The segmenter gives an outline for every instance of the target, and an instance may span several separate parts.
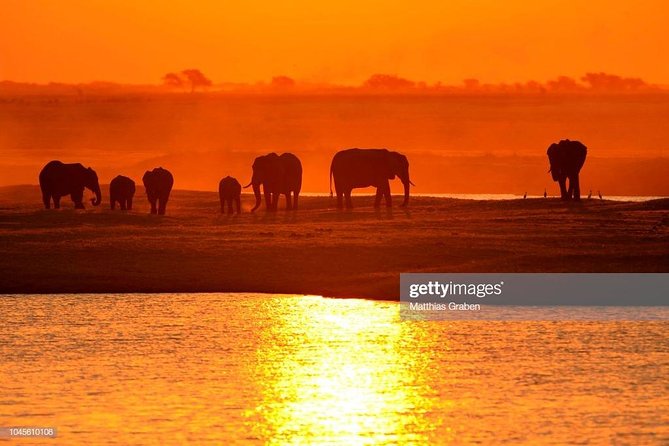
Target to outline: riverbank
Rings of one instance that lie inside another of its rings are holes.
[[[252,292],[316,294],[339,297],[397,298],[400,272],[669,272],[669,198],[639,203],[599,200],[565,203],[557,199],[487,201],[415,197],[408,208],[373,209],[371,196],[354,197],[354,211],[338,213],[329,197],[301,197],[299,212],[249,213],[253,197],[244,195],[242,216],[221,216],[216,192],[174,191],[165,217],[150,216],[141,187],[137,192],[135,209],[131,213],[111,212],[105,202],[100,208],[74,211],[69,200],[64,199],[65,210],[47,211],[40,208],[39,188],[32,186],[0,188],[0,293],[159,292]]]

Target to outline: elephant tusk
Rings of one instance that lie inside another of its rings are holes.
[[[251,186],[252,184],[252,180],[248,185],[244,186],[243,187],[243,188],[247,188]]]
[[[411,181],[409,181],[410,185],[415,186],[413,187],[417,186]]]

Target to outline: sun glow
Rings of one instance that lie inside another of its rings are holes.
[[[427,434],[435,428],[425,416],[430,409],[429,401],[419,396],[426,387],[423,377],[410,371],[428,367],[429,358],[425,356],[408,356],[402,352],[403,324],[397,323],[398,313],[395,304],[389,304],[381,311],[378,303],[365,301],[342,302],[334,314],[328,299],[314,298],[295,305],[294,312],[286,313],[282,324],[268,329],[258,352],[261,381],[265,383],[261,405],[248,415],[250,426],[260,438],[270,438],[281,444],[318,444],[334,437],[344,444],[386,444],[408,439],[407,432],[419,432],[411,439],[420,442],[427,441]],[[261,432],[256,432],[259,426],[265,429]],[[360,346],[351,350],[351,345]],[[326,347],[317,349],[318,344]],[[414,363],[417,358],[422,364]]]

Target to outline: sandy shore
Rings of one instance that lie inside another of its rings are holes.
[[[60,211],[41,210],[38,187],[25,186],[0,188],[0,293],[139,292],[241,292],[298,293],[345,297],[397,298],[400,272],[669,272],[669,199],[638,203],[591,200],[568,204],[556,199],[536,199],[501,201],[480,201],[417,197],[406,210],[399,208],[373,210],[371,196],[355,197],[353,212],[337,212],[332,199],[325,197],[303,197],[299,212],[270,214],[260,211],[251,215],[252,196],[243,196],[244,215],[229,217],[220,214],[216,192],[175,191],[164,218],[148,215],[148,205],[140,188],[132,213],[111,212],[105,202],[100,208],[74,212],[68,199]]]

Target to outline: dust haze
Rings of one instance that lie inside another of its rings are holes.
[[[539,195],[547,188],[550,196],[558,193],[556,183],[551,182],[546,155],[547,146],[563,138],[579,139],[589,147],[588,160],[581,174],[582,191],[600,190],[606,195],[669,195],[668,177],[669,95],[663,93],[629,95],[368,95],[232,95],[204,94],[146,94],[128,95],[0,97],[0,185],[36,184],[38,172],[47,161],[80,162],[95,169],[104,184],[120,173],[138,181],[146,170],[160,165],[174,172],[176,189],[216,191],[219,179],[229,174],[245,184],[250,180],[253,157],[270,152],[293,152],[301,158],[304,168],[303,192],[327,193],[329,164],[335,151],[353,147],[384,147],[405,153],[409,158],[415,193],[503,193]],[[394,189],[398,193],[402,186],[395,180]]]

